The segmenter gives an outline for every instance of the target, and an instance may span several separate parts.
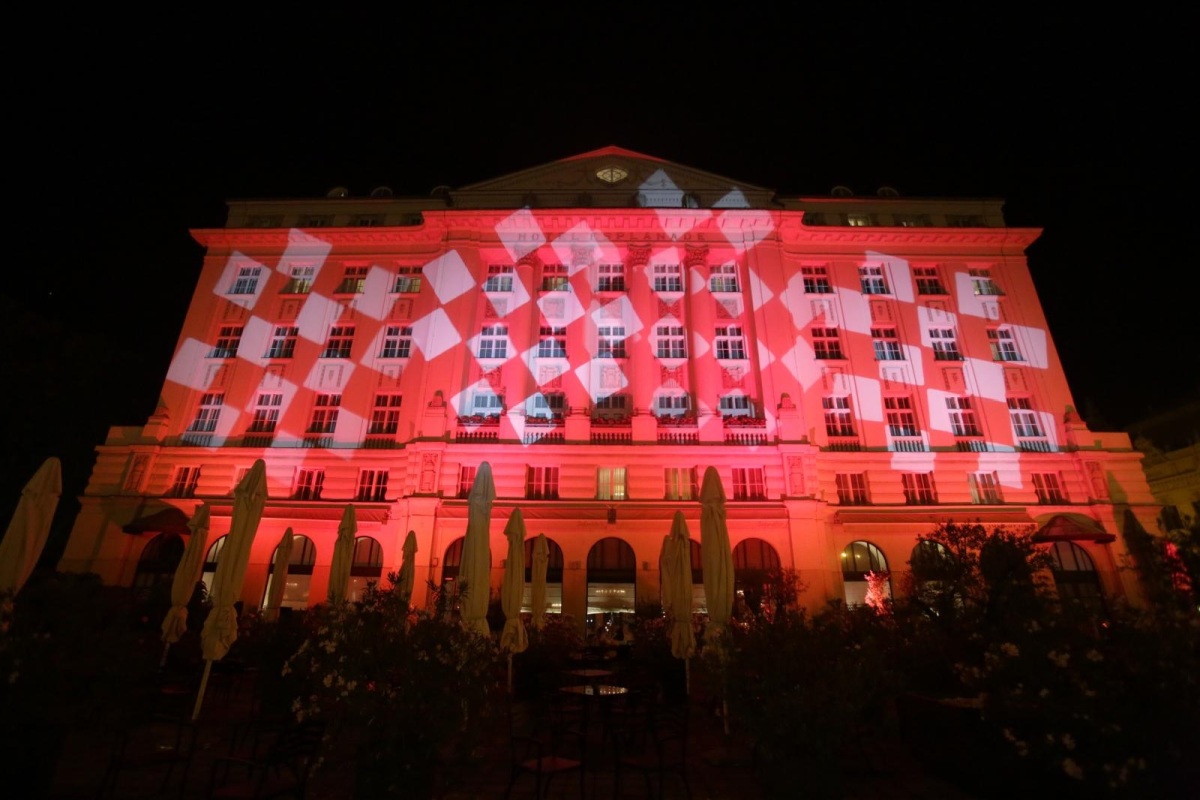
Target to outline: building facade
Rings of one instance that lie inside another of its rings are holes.
[[[141,427],[113,427],[99,453],[61,568],[99,573],[107,583],[149,585],[163,580],[181,543],[182,521],[203,501],[213,508],[207,571],[215,568],[236,482],[258,457],[268,465],[269,497],[242,593],[247,607],[261,604],[276,544],[287,526],[303,536],[291,562],[286,602],[298,607],[323,600],[338,520],[346,503],[356,504],[360,528],[354,571],[356,586],[399,567],[405,535],[417,533],[418,604],[426,598],[422,582],[454,578],[467,516],[465,494],[481,461],[492,464],[497,491],[492,530],[493,590],[503,576],[504,525],[513,508],[522,508],[530,533],[551,539],[551,602],[576,618],[658,600],[658,554],[675,510],[683,510],[698,541],[697,479],[711,465],[723,476],[739,589],[755,601],[779,569],[796,570],[811,608],[836,598],[862,602],[867,571],[889,571],[896,592],[920,535],[945,520],[1036,526],[1058,555],[1060,587],[1100,597],[1138,599],[1120,532],[1129,512],[1151,531],[1158,510],[1127,434],[1090,432],[1077,414],[1024,257],[1039,231],[1005,227],[1000,201],[906,199],[887,189],[865,198],[840,188],[827,198],[791,197],[614,146],[427,198],[399,198],[383,187],[360,199],[338,189],[317,200],[232,201],[226,228],[192,232],[207,252],[156,413]]]

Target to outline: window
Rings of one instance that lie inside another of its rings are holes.
[[[194,497],[200,475],[200,467],[196,466],[176,467],[172,483],[166,495],[171,497],[186,498]]]
[[[625,328],[621,326],[607,326],[598,328],[598,339],[597,358],[626,358],[625,341]]]
[[[211,358],[231,358],[236,357],[244,327],[225,326],[220,328],[215,346],[207,355]]]
[[[973,504],[995,505],[1002,503],[1000,490],[996,474],[991,472],[978,472],[967,475]]]
[[[896,328],[872,328],[871,332],[876,361],[882,361],[903,360],[903,356],[898,339]]]
[[[1004,294],[991,278],[990,269],[980,268],[971,268],[969,272],[971,279],[974,295],[991,296],[999,296]]]
[[[597,468],[597,498],[603,500],[626,500],[626,468]]]
[[[810,266],[808,267],[802,267],[801,271],[803,279],[804,290],[806,294],[829,294],[833,292],[828,276],[826,267],[822,266]]]
[[[1065,494],[1062,488],[1059,475],[1055,473],[1033,473],[1032,478],[1039,504],[1061,504],[1067,502]]]
[[[460,466],[457,496],[461,499],[468,497],[476,476],[477,467],[473,466]]]
[[[684,330],[683,326],[667,325],[656,326],[657,342],[657,358],[687,358],[686,351]]]
[[[976,421],[975,413],[972,405],[971,398],[962,396],[956,397],[946,397],[946,403],[953,434],[957,437],[977,437],[982,435]]]
[[[269,215],[252,215],[247,218],[246,225],[247,228],[275,228],[282,227],[282,217]]]
[[[494,264],[488,266],[488,277],[484,285],[484,292],[511,292],[513,285],[513,277],[514,269],[513,265],[507,264]]]
[[[1045,435],[1037,419],[1037,414],[1033,411],[1031,399],[1027,397],[1009,397],[1007,402],[1015,435],[1019,438],[1037,438]]]
[[[274,330],[266,357],[270,359],[289,359],[293,357],[298,335],[298,327],[286,326],[276,326]]]
[[[897,214],[895,217],[896,224],[901,227],[926,227],[930,225],[930,219],[928,215],[924,214]]]
[[[397,270],[397,276],[393,289],[393,293],[412,294],[419,293],[421,285],[421,271],[419,267],[411,266],[400,266]]]
[[[930,505],[936,502],[932,473],[902,473],[902,482],[906,503],[910,505]]]
[[[874,222],[872,215],[859,213],[847,214],[847,225],[854,227],[861,227],[872,226]]]
[[[310,292],[312,287],[315,271],[315,267],[310,265],[308,266],[295,266],[291,267],[289,280],[281,291],[282,294],[306,294]]]
[[[502,412],[504,408],[504,396],[491,392],[479,392],[474,397],[472,406],[475,414],[481,414],[487,416],[495,416]]]
[[[386,493],[389,473],[387,470],[369,470],[365,469],[360,471],[358,486],[355,500],[363,502],[384,502]]]
[[[843,505],[868,505],[867,482],[865,473],[837,473],[835,479],[839,503]]]
[[[1084,549],[1074,542],[1066,541],[1057,541],[1051,547],[1049,553],[1053,561],[1051,571],[1060,599],[1066,602],[1078,603],[1097,611],[1102,611],[1104,607],[1103,595],[1099,579],[1096,573],[1094,562]]]
[[[313,214],[308,214],[299,216],[297,227],[304,228],[311,228],[328,227],[333,224],[333,215]]]
[[[598,265],[598,275],[597,292],[625,292],[625,265],[621,263],[603,263]]]
[[[664,498],[668,500],[691,500],[699,497],[696,468],[665,468],[664,472],[665,492]]]
[[[564,393],[539,393],[534,395],[534,415],[545,417],[549,416],[562,415],[566,406]]]
[[[540,336],[537,355],[540,358],[566,358],[566,329],[542,326],[540,330]]]
[[[337,422],[341,400],[341,394],[318,394],[315,399],[312,416],[307,433],[333,433]]]
[[[380,358],[406,358],[410,357],[413,327],[405,326],[385,326]]]
[[[278,393],[258,394],[252,420],[248,429],[249,433],[271,433],[275,431],[280,413],[283,395]]]
[[[336,290],[336,293],[351,294],[364,292],[365,282],[368,271],[368,266],[352,266],[345,268],[342,282]]]
[[[479,339],[479,345],[478,358],[483,359],[503,359],[507,357],[507,327],[502,325],[483,327]]]
[[[917,427],[910,397],[893,397],[885,397],[886,418],[889,434],[894,437],[915,437],[919,435],[919,431]]]
[[[913,267],[913,274],[916,280],[917,292],[920,295],[944,295],[948,294],[941,281],[938,271],[936,267]]]
[[[719,409],[722,417],[743,416],[751,416],[753,412],[753,405],[749,397],[744,395],[726,395],[719,398]]]
[[[324,469],[298,469],[292,496],[294,500],[320,500],[324,478]]]
[[[766,499],[763,468],[733,468],[733,500],[742,500]]]
[[[596,400],[594,406],[597,411],[604,412],[615,412],[626,413],[629,407],[629,396],[624,394],[613,394]],[[618,414],[602,414],[597,415],[603,417],[608,417],[617,416]]]
[[[256,267],[242,267],[238,269],[238,273],[234,283],[229,292],[232,295],[251,295],[256,293],[258,281],[263,268],[255,266]]]
[[[368,537],[359,537],[355,540],[350,573],[351,577],[346,598],[352,602],[361,601],[368,584],[374,583],[378,584],[382,575],[383,555],[381,546],[375,539]]]
[[[812,329],[814,355],[815,359],[834,360],[844,359],[840,344],[837,328],[826,328],[816,327]]]
[[[1014,362],[1023,360],[1016,346],[1011,330],[1003,328],[992,328],[987,331],[993,359],[995,361]]]
[[[746,350],[742,326],[716,327],[715,336],[716,359],[721,360],[746,360]]]
[[[554,291],[569,291],[569,281],[566,264],[544,264],[542,271],[542,278],[541,291],[545,292]]]
[[[946,227],[960,227],[964,228],[973,227],[984,227],[983,218],[978,215],[960,215],[946,214]]]
[[[855,436],[850,400],[849,396],[827,396],[822,399],[826,429],[829,436],[848,437]]]
[[[215,431],[220,411],[223,404],[223,393],[207,393],[202,396],[196,416],[187,430],[195,432],[211,432]]]
[[[955,329],[937,328],[928,331],[934,356],[936,361],[961,361],[963,356],[959,353]]]
[[[535,467],[529,466],[526,473],[526,499],[558,499],[558,489],[559,467]]]
[[[375,394],[371,418],[368,428],[368,435],[395,435],[398,431],[398,424],[403,395],[389,393]]]
[[[376,227],[384,225],[384,215],[380,214],[359,214],[352,217],[351,225],[359,227]]]
[[[653,284],[655,292],[683,292],[682,269],[680,264],[654,264],[653,269]]]
[[[351,350],[355,328],[351,325],[337,325],[332,327],[327,344],[322,354],[322,358],[350,358]]]
[[[862,266],[859,270],[862,293],[870,295],[882,295],[890,293],[885,279],[883,276],[883,268],[880,266]]]
[[[734,262],[712,266],[710,274],[710,291],[717,292],[735,293],[740,291],[737,273],[737,267]]]
[[[685,414],[689,407],[689,398],[687,394],[660,394],[655,400],[655,407],[658,416],[679,416]]]

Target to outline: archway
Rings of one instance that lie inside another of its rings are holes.
[[[1083,548],[1071,541],[1056,541],[1049,551],[1053,561],[1051,569],[1060,599],[1064,602],[1074,602],[1098,610],[1103,609],[1103,593],[1093,560]]]
[[[548,559],[546,575],[546,613],[562,614],[562,597],[564,560],[561,547],[547,536],[548,552]],[[532,572],[533,550],[536,537],[526,538],[524,545],[525,570],[524,575],[524,586],[521,612],[529,613],[532,611]]]
[[[201,581],[205,584],[206,592],[211,593],[213,586],[213,582],[218,562],[227,540],[227,536],[221,536],[210,545],[207,551],[201,574]]]
[[[288,563],[286,582],[280,607],[304,609],[308,607],[312,575],[315,562],[315,546],[307,536],[295,534],[291,556]],[[272,582],[274,578],[274,568],[279,550],[278,545],[272,555],[263,602],[270,594]]]
[[[883,551],[874,544],[861,540],[850,543],[841,553],[842,573],[845,590],[845,601],[848,606],[865,605],[868,588],[867,574],[873,572],[877,574],[889,573],[888,563]],[[890,576],[886,583],[887,598],[893,597]]]
[[[352,602],[361,601],[368,583],[379,583],[382,575],[383,557],[381,546],[378,541],[371,537],[364,536],[356,538],[352,558],[351,575],[347,598]]]
[[[589,551],[587,562],[587,616],[588,634],[599,633],[606,622],[611,624],[612,620],[605,620],[606,615],[633,613],[636,603],[636,558],[632,547],[618,537],[608,537],[596,542]]]
[[[151,591],[163,587],[169,588],[184,551],[184,543],[181,537],[173,533],[162,533],[150,540],[143,549],[137,564],[132,587],[140,590]]]
[[[444,590],[448,584],[457,580],[459,573],[465,541],[465,537],[458,537],[447,548],[444,555],[441,582]],[[491,566],[491,555],[489,551],[489,570]]]
[[[765,598],[773,597],[777,594],[781,578],[781,561],[775,548],[767,541],[757,538],[748,538],[739,543],[733,550],[735,608],[743,601],[750,611],[757,612]]]

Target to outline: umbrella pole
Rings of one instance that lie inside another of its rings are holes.
[[[513,657],[510,651],[507,658],[508,674],[507,676],[508,680],[508,692],[511,696],[513,692]]]
[[[165,668],[167,661],[168,654],[170,646],[170,642],[166,642],[164,645],[162,656],[161,656],[159,668],[161,669]]]
[[[685,695],[690,698],[690,658],[685,658]]]
[[[212,659],[206,659],[201,682],[199,689],[197,698],[192,717],[193,723],[198,717],[201,709],[206,687],[210,674],[212,663]]]

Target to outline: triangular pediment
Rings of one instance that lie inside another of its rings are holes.
[[[462,208],[552,207],[571,208],[577,207],[732,208],[762,208],[774,206],[774,190],[615,146],[609,146],[469,185],[452,192],[454,206]]]

